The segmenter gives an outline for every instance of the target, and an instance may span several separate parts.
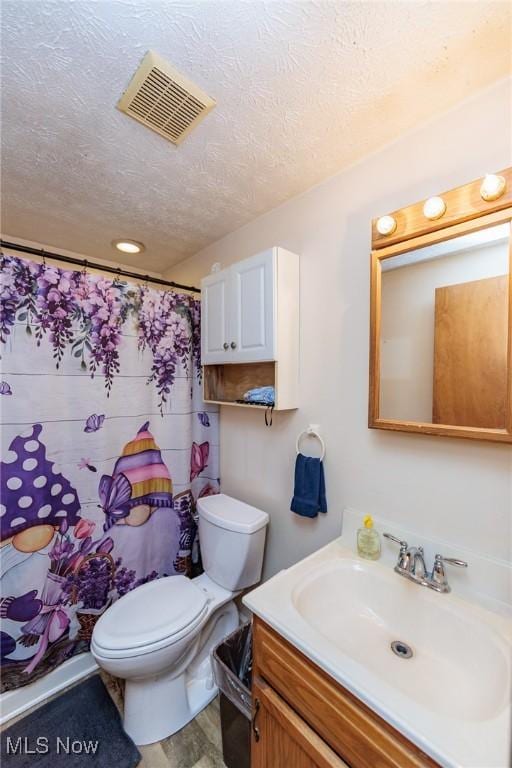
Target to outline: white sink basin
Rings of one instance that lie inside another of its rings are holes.
[[[413,583],[396,574],[388,565],[360,560],[336,541],[270,580],[244,598],[244,603],[309,657],[446,768],[508,768],[510,762],[511,679],[512,669],[512,619],[486,610],[452,594],[440,594]],[[393,640],[408,645],[414,654],[409,659],[396,655],[390,647]]]
[[[292,593],[292,601],[297,610],[310,625],[345,654],[371,670],[383,680],[420,704],[446,717],[462,720],[480,720],[494,717],[507,706],[509,697],[510,648],[494,630],[476,619],[473,613],[444,600],[445,595],[431,592],[397,576],[391,569],[376,568],[362,561],[347,559],[322,565],[300,581]],[[398,656],[390,649],[393,640],[407,644],[414,651],[411,659]]]

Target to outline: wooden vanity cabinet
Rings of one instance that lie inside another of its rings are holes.
[[[252,735],[251,762],[252,768],[325,768],[349,768],[346,764],[271,687],[261,679],[255,679],[252,697],[258,709]]]
[[[253,703],[251,768],[375,768],[434,768],[439,765],[324,672],[260,619],[254,618]]]

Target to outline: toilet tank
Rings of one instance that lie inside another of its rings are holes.
[[[207,574],[214,582],[231,591],[240,591],[260,581],[262,567],[266,530],[269,519],[268,513],[224,494],[218,494],[198,499],[197,505],[199,518],[199,536],[203,566]]]

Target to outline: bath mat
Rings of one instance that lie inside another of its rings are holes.
[[[124,731],[119,713],[99,676],[95,675],[64,693],[6,729],[0,735],[1,757],[10,768],[52,768],[60,766],[70,768],[135,768],[141,760],[141,756],[135,745]]]

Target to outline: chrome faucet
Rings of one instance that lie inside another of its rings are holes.
[[[467,562],[453,558],[446,558],[439,554],[436,554],[431,574],[426,568],[423,548],[411,546],[406,542],[388,533],[383,533],[384,537],[400,545],[400,549],[397,563],[394,568],[395,572],[412,581],[441,593],[446,593],[451,591],[447,578],[444,566],[445,563],[462,567],[468,567]]]

